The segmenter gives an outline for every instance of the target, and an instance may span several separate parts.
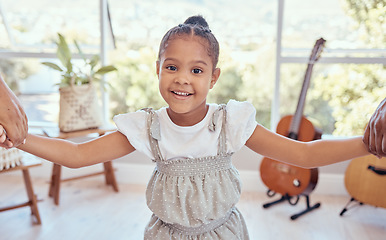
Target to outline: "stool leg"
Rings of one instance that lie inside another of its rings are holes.
[[[119,191],[115,176],[114,170],[112,166],[112,162],[110,161],[104,163],[104,168],[106,183],[108,185],[112,185],[113,189],[117,192]]]
[[[30,176],[28,169],[23,169],[22,172],[23,172],[23,176],[26,189],[29,200],[29,203],[28,203],[31,209],[31,214],[36,217],[37,223],[38,224],[40,225],[41,224],[41,220],[37,204],[37,199],[35,193],[34,193],[32,184]]]
[[[50,185],[49,190],[49,197],[53,197],[54,199],[54,203],[57,205],[59,205],[60,190],[61,176],[61,165],[55,164],[54,162],[52,172]]]

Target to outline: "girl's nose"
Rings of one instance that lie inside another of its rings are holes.
[[[183,71],[179,71],[177,75],[175,77],[175,82],[181,84],[181,85],[186,84],[190,84],[189,74],[187,72]]]

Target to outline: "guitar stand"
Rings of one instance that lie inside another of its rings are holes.
[[[342,210],[340,213],[340,216],[343,216],[345,212],[349,210],[349,206],[352,202],[356,202],[357,204],[356,206],[361,205],[364,205],[362,204],[364,203],[360,202],[354,198],[352,197],[350,200]],[[354,207],[355,207],[355,206],[351,206],[350,209]]]
[[[306,202],[307,208],[304,210],[298,213],[291,216],[290,218],[291,220],[295,220],[299,217],[311,211],[320,207],[322,205],[319,203],[314,204],[316,205],[310,206],[310,199],[309,195],[304,194],[300,194],[306,198]],[[267,203],[263,205],[263,208],[267,208],[284,201],[288,201],[289,204],[293,206],[297,204],[299,200],[300,196],[301,195],[298,195],[294,198],[296,198],[294,202],[291,201],[291,199],[295,197],[291,196],[287,195],[289,194],[285,194],[279,199],[272,202]],[[273,197],[275,194],[274,192],[273,195],[271,190],[269,190],[268,189],[267,194],[269,197]]]

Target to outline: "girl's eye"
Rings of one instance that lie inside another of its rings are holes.
[[[176,71],[178,69],[174,66],[168,66],[165,68],[172,71]]]
[[[197,74],[201,73],[203,71],[200,69],[196,68],[192,70],[192,73]]]

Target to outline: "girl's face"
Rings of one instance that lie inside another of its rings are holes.
[[[185,126],[193,125],[199,122],[205,117],[207,111],[206,98],[209,91],[216,83],[220,74],[220,68],[213,69],[213,64],[211,59],[207,52],[207,46],[201,38],[194,36],[185,36],[175,38],[169,41],[165,50],[157,63],[157,73],[159,80],[159,88],[162,96],[169,106],[168,111],[169,116],[174,123],[178,125]]]

